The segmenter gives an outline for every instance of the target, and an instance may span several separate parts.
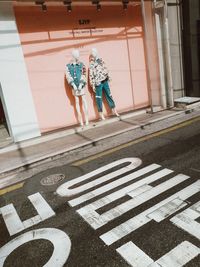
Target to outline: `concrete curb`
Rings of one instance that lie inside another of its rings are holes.
[[[73,134],[82,133],[88,130],[97,128],[102,126],[108,124],[118,121],[127,119],[136,116],[141,115],[146,113],[146,109],[142,109],[144,110],[130,112],[130,113],[123,115],[119,117],[113,117],[109,118],[104,121],[101,121],[91,122],[90,125],[83,127],[85,128],[80,127],[76,127],[72,129],[61,130],[61,131],[53,133],[48,134],[43,136],[28,140],[9,145],[6,147],[0,148],[0,154],[4,154],[4,153],[13,151],[17,149],[19,148],[17,147],[23,148],[53,140],[59,139],[59,138],[68,136]]]
[[[27,166],[33,165],[35,166],[41,163],[41,162],[45,162],[58,157],[67,154],[72,151],[74,151],[81,148],[85,148],[95,144],[95,143],[103,141],[109,138],[117,136],[133,130],[141,128],[142,129],[147,126],[158,123],[167,119],[174,117],[178,118],[185,114],[189,111],[191,112],[195,110],[199,110],[200,109],[200,105],[196,105],[198,106],[193,106],[189,109],[175,112],[175,113],[163,116],[162,117],[146,121],[146,122],[138,123],[138,125],[134,125],[130,127],[127,129],[123,129],[116,131],[111,134],[105,135],[101,137],[93,139],[94,140],[82,142],[81,144],[75,145],[71,147],[67,147],[62,149],[63,150],[58,150],[54,152],[48,153],[42,156],[35,158],[30,159],[15,165],[15,166],[12,165],[11,167],[6,169],[6,167],[1,173],[0,171],[0,176],[7,176],[24,168]],[[127,114],[127,116],[123,116],[119,119],[120,118],[111,118],[112,121],[106,122],[109,123],[117,121],[122,121],[132,117],[137,116],[135,115]],[[63,132],[60,136],[60,133],[56,133],[56,138],[55,138],[48,140],[42,142],[45,142],[57,139],[61,137],[62,137]],[[27,142],[24,147],[34,145],[31,139],[31,142]],[[12,147],[12,149],[5,152],[1,152],[1,154],[15,150],[15,149],[19,147],[17,145],[16,148]],[[70,131],[68,131],[64,136],[68,136]],[[103,125],[98,124],[98,127]],[[136,115],[142,115],[142,113],[138,114]],[[74,133],[78,133],[75,130]],[[35,144],[39,144],[37,142],[37,140]],[[143,134],[145,135],[143,136],[147,135],[149,134]],[[177,124],[179,123],[175,123],[175,125]],[[92,129],[93,127],[89,128]],[[199,116],[198,114],[197,117]]]

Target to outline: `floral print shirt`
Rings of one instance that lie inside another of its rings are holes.
[[[95,89],[95,87],[101,84],[101,82],[107,79],[109,79],[109,74],[108,70],[105,65],[105,63],[101,58],[97,58],[99,59],[91,60],[91,61],[89,69],[89,77],[90,83],[94,91]]]

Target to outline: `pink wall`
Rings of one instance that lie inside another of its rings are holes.
[[[39,7],[24,7],[16,6],[15,11],[17,24],[21,40],[26,62],[33,96],[41,132],[44,132],[72,125],[77,123],[75,114],[74,101],[71,91],[65,80],[65,65],[71,60],[71,50],[76,47],[80,50],[81,59],[88,68],[89,58],[89,54],[92,47],[96,47],[107,64],[112,78],[111,87],[112,92],[118,111],[121,112],[147,106],[149,104],[147,88],[143,39],[141,13],[140,6],[130,7],[127,12],[123,11],[121,6],[116,6],[112,7],[104,6],[101,12],[97,12],[94,7],[74,7],[72,13],[68,13],[65,7],[48,7],[48,12],[42,12]],[[96,106],[94,100],[94,96],[90,88],[87,88],[87,98],[91,120],[97,118]],[[89,25],[79,25],[79,19],[91,20]]]

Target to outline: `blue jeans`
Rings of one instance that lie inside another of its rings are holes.
[[[109,85],[107,80],[102,82],[101,83],[101,84],[97,86],[96,86],[95,90],[96,88],[96,100],[98,111],[98,112],[102,112],[102,95],[104,91],[104,93],[108,104],[111,109],[115,108],[115,104],[111,94]]]

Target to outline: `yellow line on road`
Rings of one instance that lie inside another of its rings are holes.
[[[0,196],[1,196],[9,192],[22,188],[24,184],[24,182],[20,183],[19,183],[8,187],[0,190]]]
[[[77,161],[72,164],[74,166],[79,166],[86,163],[96,159],[113,153],[122,149],[141,142],[154,138],[173,131],[187,126],[195,122],[200,120],[200,117],[198,117],[187,121],[171,127],[143,137],[137,139],[124,144],[120,145],[116,147],[99,153],[93,156],[91,156],[85,159]],[[24,184],[24,182],[23,182],[16,184],[3,189],[0,189],[0,196],[1,196],[9,192],[22,188]]]
[[[188,121],[181,123],[163,130],[153,133],[148,135],[129,142],[118,146],[114,148],[104,151],[92,156],[90,156],[82,160],[77,161],[72,164],[72,166],[79,166],[101,157],[104,156],[108,155],[120,150],[128,147],[135,144],[151,139],[173,131],[187,126],[195,122],[200,120],[200,117],[196,117],[196,118],[188,120]]]

